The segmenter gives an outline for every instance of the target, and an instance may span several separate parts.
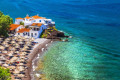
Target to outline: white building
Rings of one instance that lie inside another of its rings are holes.
[[[51,27],[55,26],[55,21],[54,23],[51,19],[47,19],[43,17],[40,17],[37,15],[31,17],[30,18],[28,14],[25,18],[16,18],[15,20],[15,24],[12,24],[10,27],[11,32],[14,31],[15,32],[15,36],[19,36],[18,35],[30,37],[39,38],[42,32],[50,26]],[[24,24],[24,26],[19,24],[21,23],[19,22],[23,22]]]
[[[37,15],[30,17],[29,18],[29,14],[28,16],[27,14],[25,18],[16,18],[15,23],[16,24],[20,24],[20,22],[24,22],[25,27],[26,25],[30,25],[34,23],[39,23],[46,24],[55,25],[55,21],[54,23],[51,19],[47,19],[43,17],[41,17]]]

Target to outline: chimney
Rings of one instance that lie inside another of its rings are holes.
[[[39,14],[36,15],[39,16]]]
[[[28,14],[25,16],[30,16]]]

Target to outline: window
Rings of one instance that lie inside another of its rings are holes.
[[[36,20],[33,21],[36,22]]]
[[[35,37],[37,34],[38,33],[35,33]]]
[[[34,28],[34,32],[36,29],[37,28]]]
[[[17,34],[20,35],[20,33]]]
[[[25,36],[25,33],[23,33],[23,36]]]
[[[41,22],[41,20],[38,21]]]
[[[39,31],[39,28],[37,28],[37,31]]]
[[[33,33],[31,33],[32,38],[33,37]]]
[[[28,35],[29,37],[29,32]]]
[[[27,36],[27,31],[26,34]]]

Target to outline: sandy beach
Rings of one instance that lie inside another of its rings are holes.
[[[33,72],[35,68],[36,65],[37,67],[37,63],[38,61],[40,56],[42,56],[42,55],[48,46],[50,45],[51,41],[52,40],[44,39],[39,39],[38,42],[38,44],[34,46],[34,47],[31,53],[28,57],[29,57],[27,65],[29,66],[28,71],[27,69],[27,73],[29,77],[22,80],[34,80],[35,79],[34,76],[35,74]]]
[[[27,38],[19,36],[15,37],[11,36],[12,37],[4,38],[0,38],[0,66],[7,68],[11,69],[10,70],[12,80],[32,80],[30,79],[35,80],[31,78],[33,77],[32,71],[34,70],[33,64],[34,66],[33,60],[37,58],[38,54],[40,55],[44,52],[47,47],[50,42],[51,44],[51,40],[46,39],[42,38],[35,39],[33,38]]]

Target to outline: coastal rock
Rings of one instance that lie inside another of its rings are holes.
[[[65,37],[68,38],[70,36],[65,36],[64,32],[62,32],[54,30],[54,31],[51,32],[50,35],[47,36],[47,39],[52,39],[61,41],[61,37]]]

